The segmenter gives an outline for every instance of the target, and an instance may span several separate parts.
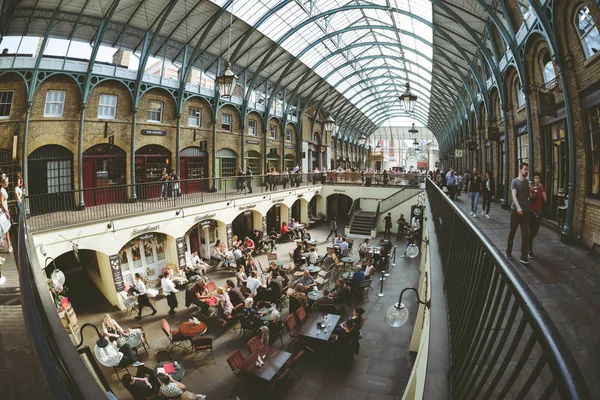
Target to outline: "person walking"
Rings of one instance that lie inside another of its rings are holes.
[[[482,180],[478,173],[478,169],[474,167],[473,171],[473,175],[469,181],[467,191],[468,195],[471,199],[471,211],[470,215],[477,219],[477,213],[478,201],[481,193],[482,187]]]
[[[163,277],[161,281],[161,285],[163,293],[166,296],[167,302],[170,308],[169,313],[170,315],[174,315],[176,313],[175,309],[178,305],[178,303],[176,295],[179,291],[175,286],[170,277],[170,270],[167,270],[163,273]]]
[[[533,241],[537,234],[541,223],[543,203],[547,201],[547,197],[546,188],[541,183],[541,176],[540,172],[535,172],[533,182],[530,186],[530,196],[529,219],[529,246],[528,259],[534,259],[534,255],[532,249]]]
[[[530,262],[528,257],[529,241],[529,201],[530,191],[529,184],[527,180],[528,172],[528,163],[521,161],[519,173],[519,176],[512,181],[511,186],[512,203],[510,213],[510,228],[505,256],[507,260],[512,260],[512,251],[514,238],[517,228],[521,227],[521,252],[520,263],[527,264]]]
[[[450,199],[454,201],[456,198],[456,192],[457,180],[453,169],[452,169],[447,173],[446,180],[446,187],[447,187]]]
[[[407,225],[407,222],[404,216],[404,214],[400,214],[400,216],[398,220],[397,221],[398,226],[397,239],[395,240],[401,240],[405,229]]]
[[[482,210],[482,214],[486,219],[490,219],[489,214],[490,206],[495,194],[495,182],[491,175],[491,174],[488,170],[485,174],[485,177],[483,181],[482,194],[483,199]]]
[[[336,217],[333,217],[330,224],[330,231],[328,235],[326,240],[329,240],[330,236],[333,234],[334,237],[337,237],[337,221]]]
[[[248,193],[253,193],[252,186],[252,181],[253,175],[250,166],[247,167],[246,176],[246,184],[248,189]]]
[[[390,239],[392,225],[392,221],[391,214],[389,211],[388,213],[384,218],[385,225],[384,238],[386,239]]]
[[[141,276],[139,273],[135,273],[135,278],[134,287],[137,294],[138,308],[138,315],[134,318],[138,319],[142,319],[142,310],[144,306],[149,307],[153,310],[152,315],[156,315],[157,311],[153,305],[151,304],[147,295],[147,292],[145,284],[141,278]]]

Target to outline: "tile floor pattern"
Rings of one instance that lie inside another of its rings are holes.
[[[571,246],[561,243],[559,233],[556,228],[551,228],[542,224],[533,244],[535,259],[525,266],[519,262],[521,237],[518,230],[514,242],[512,264],[548,312],[574,356],[585,378],[591,393],[600,394],[600,317],[600,255],[582,246]],[[509,229],[509,212],[501,209],[499,204],[493,203],[490,210],[490,220],[481,217],[481,201],[476,219],[469,217],[488,237],[503,254],[506,248]],[[470,199],[464,194],[455,202],[467,216],[470,211]]]
[[[397,301],[400,291],[407,286],[417,286],[419,278],[419,258],[412,260],[399,258],[404,248],[404,242],[398,244],[398,260],[384,284],[385,297],[376,297],[378,287],[361,302],[353,301],[353,307],[359,305],[366,309],[366,322],[361,331],[363,336],[359,354],[350,365],[342,365],[320,354],[306,354],[297,368],[302,377],[292,374],[288,393],[276,396],[237,384],[237,380],[226,362],[227,355],[240,348],[244,356],[248,355],[242,335],[229,330],[224,332],[214,318],[209,321],[207,334],[214,338],[215,365],[210,357],[200,361],[180,350],[175,350],[171,356],[186,368],[186,374],[182,381],[191,391],[207,395],[209,400],[221,400],[234,399],[237,394],[241,400],[282,398],[289,399],[397,399],[401,398],[412,368],[414,357],[408,350],[415,319],[416,305],[409,305],[410,315],[409,323],[401,328],[392,328],[385,321],[385,314],[388,307]],[[149,357],[140,349],[141,361],[151,368],[156,364],[151,353],[166,346],[168,342],[159,325],[161,319],[166,317],[174,328],[194,315],[192,310],[184,307],[183,292],[178,297],[180,306],[175,317],[167,317],[167,305],[164,299],[156,303],[159,313],[152,317],[148,315],[139,321],[119,311],[107,310],[123,327],[140,322],[145,327],[149,343],[152,347]],[[103,372],[119,399],[130,399],[129,395],[118,380],[112,369],[102,367]],[[322,224],[310,230],[311,235],[318,240],[320,253],[326,251],[325,239],[328,232],[327,224]],[[87,315],[78,311],[79,323],[90,322],[101,326],[102,313]],[[280,259],[288,260],[288,252],[292,250],[293,243],[279,245],[277,252]],[[209,275],[220,286],[232,273],[220,272]],[[91,344],[95,342],[93,331],[85,331],[86,343]],[[301,347],[295,343],[288,349],[295,354]],[[290,340],[286,332],[283,341],[287,351]],[[263,265],[267,265],[266,255],[260,255],[259,260]],[[283,319],[289,314],[286,307],[282,312]],[[373,286],[379,283],[379,274]],[[280,348],[280,341],[274,346]],[[251,337],[246,334],[246,342]]]

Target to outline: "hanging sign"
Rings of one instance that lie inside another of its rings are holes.
[[[553,117],[557,117],[557,110],[555,96],[551,93],[545,93],[541,91],[538,91],[538,99],[540,107],[540,115],[543,116]]]
[[[499,128],[497,127],[489,127],[488,130],[488,139],[491,140],[498,140],[499,134]]]
[[[461,149],[456,149],[455,152],[454,156],[457,158],[459,158],[463,157],[463,150]]]
[[[469,151],[476,151],[478,150],[477,146],[477,142],[472,141],[468,143],[468,147]]]
[[[233,238],[232,240],[233,235],[232,228],[232,224],[227,224],[226,226],[226,230],[228,247],[229,249],[233,249]]]
[[[142,135],[153,136],[166,136],[167,132],[165,130],[147,129],[142,129],[141,132]]]
[[[204,140],[199,142],[199,147],[200,151],[207,152],[208,150],[208,141]]]
[[[175,239],[176,240],[176,244],[179,268],[182,269],[186,267],[185,245],[183,236]]]
[[[118,255],[110,255],[109,259],[114,283],[117,293],[125,290],[123,278]]]

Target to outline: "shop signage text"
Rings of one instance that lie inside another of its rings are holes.
[[[260,141],[258,140],[247,140],[246,143],[249,144],[260,144]]]
[[[216,216],[216,213],[210,213],[212,214],[208,214],[200,216],[196,216],[194,221],[197,222],[208,219],[210,219]]]
[[[275,203],[283,202],[284,200],[284,198],[279,198],[277,199],[273,199],[272,202]]]
[[[161,225],[156,225],[152,226],[150,225],[142,229],[133,229],[132,232],[132,236],[135,236],[152,231],[158,230],[160,226]]]
[[[256,203],[252,203],[254,204],[243,205],[245,206],[240,206],[239,209],[240,211],[245,210],[251,209],[256,207]]]
[[[285,148],[288,149],[293,149],[291,150],[295,149],[295,146],[293,145],[285,145]]]
[[[338,189],[334,189],[334,192],[338,192],[345,193],[346,191],[347,190]]]
[[[166,136],[167,132],[165,130],[147,129],[142,129],[141,132],[142,135],[155,136]]]
[[[180,269],[184,269],[186,266],[186,258],[185,251],[186,251],[184,239],[183,237],[178,237],[180,238],[176,238],[176,242],[177,252],[179,267]]]
[[[517,131],[517,135],[522,135],[527,133],[527,124],[521,125],[523,126],[518,127]]]

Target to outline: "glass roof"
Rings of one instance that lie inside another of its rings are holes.
[[[404,112],[397,97],[403,93],[405,83],[410,81],[412,92],[418,96],[416,118],[426,125],[431,93],[433,47],[433,33],[430,26],[413,17],[417,17],[431,23],[432,19],[432,2],[420,0],[290,0],[256,28],[260,31],[294,56],[300,56],[300,61],[313,70],[369,117],[380,121],[382,115],[375,113],[388,108],[390,118]],[[264,0],[242,1],[237,0],[228,10],[238,18],[253,26],[276,6],[282,4],[282,0]],[[212,0],[216,5],[223,6],[228,0]]]

